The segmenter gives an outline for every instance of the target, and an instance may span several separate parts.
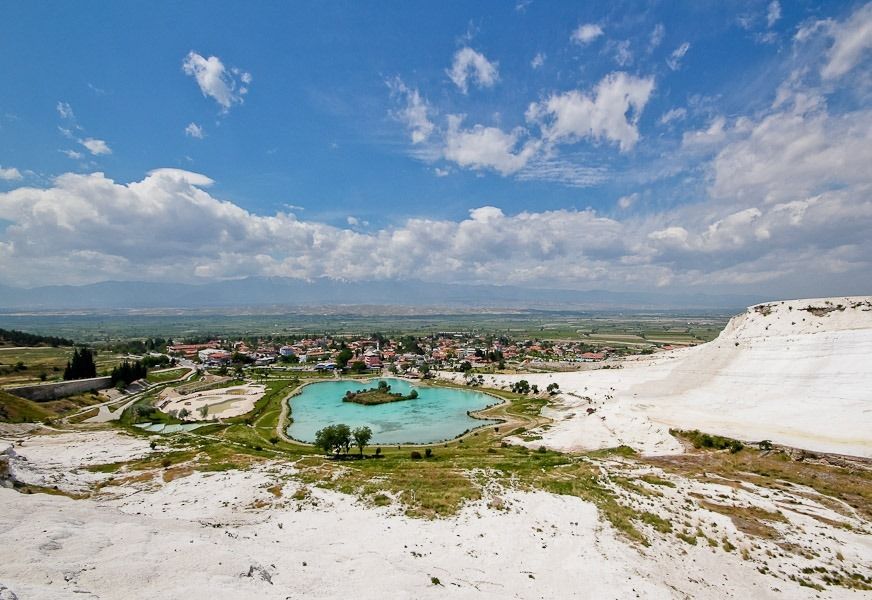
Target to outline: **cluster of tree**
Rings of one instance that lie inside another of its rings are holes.
[[[140,362],[147,368],[159,368],[171,366],[176,364],[176,360],[164,354],[154,355],[149,354],[143,357]]]
[[[399,339],[398,342],[402,353],[410,353],[419,355],[424,353],[418,344],[417,339],[411,335],[406,335]]]
[[[337,366],[341,369],[345,369],[350,361],[354,356],[352,350],[346,347],[343,342],[342,348],[338,354],[336,360]]]
[[[520,394],[528,394],[531,390],[531,386],[527,380],[522,379],[512,384],[511,389],[512,392]]]
[[[347,455],[352,444],[358,447],[362,458],[364,448],[368,444],[372,437],[372,432],[370,428],[366,426],[358,427],[353,430],[346,424],[337,424],[328,426],[316,432],[315,441],[315,445],[329,454],[342,454]]]
[[[234,352],[231,357],[231,362],[235,365],[242,365],[253,364],[256,360],[247,354],[242,353],[238,352]]]
[[[143,340],[128,340],[123,342],[119,342],[111,346],[112,350],[119,353],[142,355],[151,352],[164,352],[167,346],[173,344],[173,340],[159,337],[156,337]]]
[[[61,346],[70,346],[75,345],[73,341],[68,339],[54,336],[45,336],[14,330],[10,330],[0,329],[0,344],[8,344],[16,346],[31,346],[50,345],[54,347]]]
[[[147,374],[147,367],[140,361],[130,362],[125,360],[124,362],[114,368],[111,373],[111,384],[114,386],[121,384],[128,385],[134,381],[144,378]]]
[[[554,395],[558,393],[559,388],[559,384],[555,382],[550,384],[546,387],[546,391],[551,395]]]
[[[63,380],[70,380],[92,378],[97,376],[94,358],[94,352],[85,346],[81,348],[75,348],[71,360],[67,362],[63,375]]]

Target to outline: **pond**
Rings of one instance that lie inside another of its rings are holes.
[[[370,445],[413,443],[423,444],[449,440],[477,427],[498,424],[495,420],[478,419],[468,416],[467,411],[476,411],[501,402],[497,398],[477,391],[433,386],[415,385],[401,379],[386,378],[361,381],[341,380],[313,383],[304,387],[301,393],[289,399],[293,421],[287,430],[289,437],[313,444],[316,431],[328,425],[342,423],[352,427],[369,426],[374,434]],[[365,405],[342,401],[346,391],[359,391],[377,386],[381,380],[391,386],[391,392],[406,395],[414,388],[420,395],[415,399],[372,405]]]

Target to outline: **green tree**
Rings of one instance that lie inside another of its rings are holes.
[[[349,348],[345,347],[338,354],[336,359],[337,365],[340,369],[345,369],[352,357],[353,357],[353,353]]]
[[[323,450],[328,454],[342,452],[347,454],[352,442],[352,434],[350,428],[344,424],[338,424],[334,425],[330,425],[316,432],[315,439],[315,446]]]
[[[352,433],[355,445],[359,448],[361,458],[363,455],[364,447],[368,444],[372,437],[372,430],[367,426],[362,426],[354,429]]]
[[[74,348],[74,352],[64,371],[63,380],[72,380],[96,377],[96,366],[94,360],[94,354],[88,347]]]

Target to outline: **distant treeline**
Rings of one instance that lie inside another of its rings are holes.
[[[37,346],[41,345],[62,346],[70,346],[75,345],[73,341],[65,338],[50,336],[45,336],[14,330],[10,330],[0,329],[0,344],[10,344],[18,346]]]

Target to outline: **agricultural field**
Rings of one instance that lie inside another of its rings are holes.
[[[38,347],[28,348],[0,346],[0,387],[5,387],[38,383],[42,381],[58,381],[62,379],[64,369],[73,352],[73,348],[59,347]],[[112,368],[124,360],[122,356],[106,352],[98,352],[95,358],[98,375],[109,374]]]

